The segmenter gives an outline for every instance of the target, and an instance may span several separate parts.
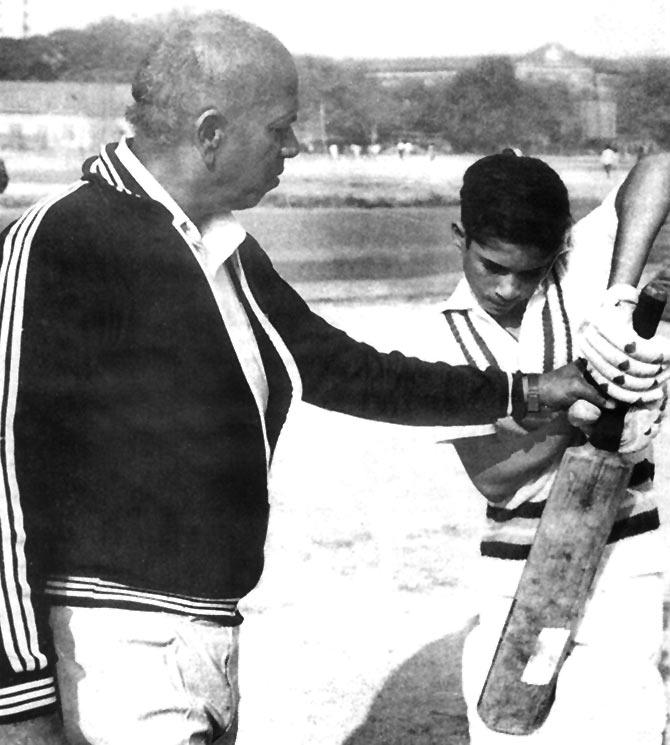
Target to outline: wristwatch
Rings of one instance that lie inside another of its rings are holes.
[[[526,409],[527,413],[539,413],[542,408],[539,389],[539,374],[533,373],[525,375],[523,379],[524,387],[524,396],[526,404]]]

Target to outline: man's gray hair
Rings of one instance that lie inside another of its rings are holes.
[[[256,102],[263,100],[274,80],[273,71],[291,57],[286,49],[272,34],[252,24],[227,13],[211,12],[195,15],[185,15],[171,22],[161,33],[137,71],[132,86],[133,103],[126,110],[126,117],[137,133],[143,135],[158,147],[170,146],[182,141],[195,117],[210,107],[219,109],[224,115],[237,116]]]

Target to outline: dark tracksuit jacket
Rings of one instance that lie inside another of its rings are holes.
[[[267,462],[259,414],[204,273],[166,208],[145,194],[108,145],[97,161],[89,161],[82,180],[30,209],[3,233],[0,272],[0,574],[0,722],[29,718],[56,708],[47,614],[51,604],[157,610],[203,616],[227,625],[241,622],[236,602],[255,586],[261,574],[268,516]],[[509,410],[509,376],[499,371],[425,363],[396,353],[384,354],[352,339],[317,316],[279,275],[254,239],[248,235],[237,251],[254,301],[286,345],[300,372],[304,400],[321,407],[375,420],[418,425],[481,423],[504,416]],[[237,287],[260,351],[270,392],[264,421],[271,450],[276,444],[293,392],[286,366],[238,282]],[[517,402],[521,394],[517,383],[512,398]]]

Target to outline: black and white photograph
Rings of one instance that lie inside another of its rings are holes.
[[[98,1],[0,0],[0,745],[670,745],[670,305],[670,4],[665,0],[502,0],[319,3],[305,0],[104,0]]]

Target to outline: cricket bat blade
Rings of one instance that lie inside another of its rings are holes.
[[[618,405],[615,411],[605,410],[598,421],[589,443],[566,449],[546,503],[486,680],[477,706],[480,717],[491,730],[515,735],[529,734],[544,722],[552,706],[558,674],[570,650],[606,545],[631,476],[632,466],[617,454],[626,406]],[[646,339],[653,336],[664,309],[666,296],[661,286],[650,282],[642,291],[633,319],[635,331]]]

